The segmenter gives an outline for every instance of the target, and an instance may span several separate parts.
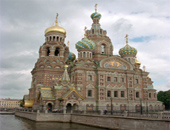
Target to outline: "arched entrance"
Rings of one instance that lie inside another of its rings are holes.
[[[72,107],[72,106],[69,102],[66,107],[66,113],[71,113]]]
[[[50,103],[49,102],[47,106],[49,111],[52,111],[52,104]]]
[[[72,110],[78,110],[78,105],[77,104],[73,104]]]

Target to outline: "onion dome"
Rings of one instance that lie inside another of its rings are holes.
[[[76,57],[76,55],[74,53],[70,52],[69,51],[68,59],[72,61],[74,61]]]
[[[54,26],[49,27],[45,30],[45,34],[49,33],[50,32],[57,32],[61,33],[66,34],[66,30],[63,28],[59,26],[58,25],[58,12],[57,14],[55,24]]]
[[[96,18],[100,19],[101,18],[101,14],[97,12],[97,4],[95,4],[95,12],[91,14],[91,18],[93,19]]]
[[[95,43],[94,42],[90,40],[85,37],[86,38],[83,38],[80,42],[79,40],[76,44],[76,49],[94,49],[95,47]]]
[[[141,62],[138,61],[136,57],[135,58],[135,64],[137,65],[141,65]]]
[[[86,31],[87,33],[87,27],[85,27],[84,32],[85,32],[84,37],[82,40],[77,42],[76,45],[76,49],[94,49],[95,47],[95,43],[92,41],[88,39],[87,39],[86,35],[87,37]]]
[[[126,45],[122,48],[119,50],[119,53],[122,57],[125,56],[129,55],[136,56],[137,52],[137,51],[133,46],[132,48],[129,44],[128,46],[128,35],[126,35],[125,39],[126,37]]]
[[[91,14],[91,18],[94,19],[95,18],[99,18],[100,19],[101,18],[101,14],[97,12],[95,12]]]

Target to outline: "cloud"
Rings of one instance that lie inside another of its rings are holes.
[[[170,7],[169,9],[170,2],[167,0],[158,1],[152,0],[149,1],[145,0],[141,1],[133,0],[106,0],[108,1],[98,0],[93,1],[89,0],[84,0],[78,1],[72,0],[68,1],[58,0],[41,1],[37,0],[23,1],[10,1],[0,0],[0,26],[1,27],[0,34],[0,80],[0,97],[7,98],[9,97],[14,98],[22,98],[23,95],[27,93],[31,83],[31,74],[30,72],[33,68],[39,56],[38,52],[40,47],[45,41],[44,32],[46,28],[54,24],[56,13],[59,13],[59,25],[66,29],[67,35],[65,42],[70,41],[70,51],[75,53],[77,56],[77,51],[75,48],[75,43],[82,39],[84,32],[84,27],[91,28],[92,21],[90,16],[94,11],[94,5],[98,3],[98,12],[100,12],[102,16],[100,22],[102,29],[107,30],[107,34],[110,38],[114,47],[114,55],[118,55],[119,49],[125,46],[125,35],[129,34],[129,44],[138,50],[137,58],[142,63],[141,66],[146,65],[146,71],[150,72],[149,76],[154,80],[154,85],[157,90],[166,90],[170,89],[170,71],[169,67],[170,61],[170,57],[169,52],[170,48],[169,44],[170,38],[169,32],[170,28]],[[138,38],[138,41],[133,40]]]

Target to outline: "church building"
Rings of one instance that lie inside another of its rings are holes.
[[[107,35],[107,31],[103,29],[100,24],[101,14],[97,12],[97,7],[95,7],[95,12],[91,14],[92,24],[91,29],[88,30],[85,26],[85,33],[83,38],[78,41],[75,45],[78,53],[78,59],[76,55],[69,50],[69,43],[65,44],[66,30],[58,25],[58,13],[56,17],[55,25],[47,28],[45,31],[45,42],[39,49],[39,57],[32,71],[32,80],[31,87],[29,90],[29,95],[25,95],[23,100],[25,107],[31,107],[35,110],[43,110],[47,109],[51,110],[55,109],[70,110],[84,110],[88,111],[97,110],[103,111],[104,110],[131,110],[135,111],[139,110],[141,105],[149,110],[162,110],[162,102],[157,101],[157,94],[152,84],[153,82],[149,77],[149,73],[139,68],[141,64],[137,59],[137,49],[129,45],[128,35],[125,36],[126,40],[125,46],[119,49],[119,55],[113,55],[113,45],[110,38]]]

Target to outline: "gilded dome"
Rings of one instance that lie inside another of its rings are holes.
[[[138,61],[136,57],[135,58],[135,64],[137,65],[141,65],[141,62]]]
[[[49,33],[50,32],[57,32],[61,33],[66,34],[66,30],[63,28],[59,26],[58,25],[58,24],[55,25],[50,27],[45,30],[45,34]]]
[[[94,49],[95,47],[95,43],[94,42],[90,40],[85,37],[86,38],[83,38],[80,42],[79,40],[76,44],[76,49]]]
[[[49,33],[50,32],[57,32],[61,33],[66,34],[66,30],[63,28],[59,26],[58,25],[58,12],[57,14],[55,24],[54,26],[49,27],[45,30],[45,34]]]
[[[119,53],[121,56],[130,55],[136,56],[137,52],[137,50],[133,47],[131,47],[131,46],[127,44],[128,45],[126,45],[122,48],[119,50]]]
[[[76,55],[74,53],[70,52],[69,51],[68,59],[72,61],[74,61],[76,57]]]

